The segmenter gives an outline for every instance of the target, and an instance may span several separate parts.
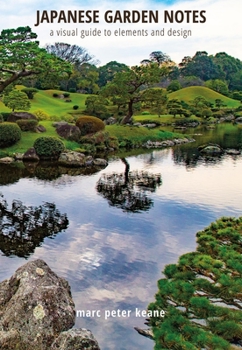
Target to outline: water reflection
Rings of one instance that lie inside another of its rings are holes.
[[[56,208],[55,204],[51,203],[45,203],[37,207],[32,206],[26,207],[21,201],[15,200],[12,203],[11,209],[8,209],[8,205],[2,194],[0,196],[0,249],[4,254],[6,256],[11,256],[13,255],[26,258],[30,256],[35,250],[44,240],[45,237],[54,237],[59,232],[67,228],[68,226],[67,214],[61,214]]]
[[[12,164],[0,164],[0,185],[4,185],[13,184],[17,182],[22,178],[33,178],[35,177],[41,180],[46,180],[51,181],[61,177],[61,176],[66,175],[73,176],[86,175],[86,176],[94,174],[101,170],[98,166],[86,167],[74,168],[59,166],[58,164],[47,162],[41,162],[37,163],[31,162],[27,163],[17,162]]]
[[[125,158],[121,158],[122,161],[125,165],[125,169],[124,173],[118,173],[104,174],[103,173],[96,186],[98,193],[102,194],[103,197],[107,199],[110,206],[114,206],[120,208],[124,211],[138,213],[136,212],[146,211],[150,209],[153,204],[153,200],[147,196],[147,192],[154,192],[162,183],[160,174],[154,174],[142,171],[130,171],[130,166],[128,162]]]

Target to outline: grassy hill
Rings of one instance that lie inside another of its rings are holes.
[[[210,89],[206,87],[198,86],[192,86],[190,87],[184,88],[174,92],[170,93],[168,96],[169,99],[176,99],[183,100],[186,102],[188,102],[192,100],[196,97],[198,96],[202,96],[207,100],[212,103],[215,103],[216,98],[217,99],[221,99],[227,107],[237,108],[240,104],[240,101],[235,100],[225,96]]]
[[[69,114],[78,113],[82,112],[85,108],[85,101],[88,95],[84,94],[74,93],[70,93],[69,97],[64,99],[53,97],[53,93],[63,94],[63,91],[55,90],[40,90],[34,95],[34,99],[31,100],[31,108],[28,112],[33,112],[37,110],[41,110],[51,116],[54,115],[58,117],[65,116],[63,115]],[[10,112],[10,109],[8,108],[0,101],[0,112]],[[80,107],[75,111],[72,106],[77,105]],[[25,87],[20,85],[16,87],[20,90]],[[71,100],[71,102],[66,102],[67,98]]]

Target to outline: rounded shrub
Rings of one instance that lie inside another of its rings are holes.
[[[90,116],[81,116],[83,117],[79,117],[76,122],[76,126],[80,129],[82,137],[83,136],[89,134],[96,133],[96,132],[104,130],[105,126],[104,122],[100,119],[96,117]]]
[[[33,147],[34,147],[37,154],[40,158],[41,159],[58,159],[58,156],[59,158],[61,152],[64,151],[65,147],[63,142],[57,138],[55,137],[41,137],[35,140]]]
[[[15,123],[7,122],[2,122],[4,123],[0,123],[0,147],[2,148],[10,146],[18,142],[21,138],[21,130],[19,126]]]
[[[70,95],[70,93],[66,92],[62,94],[64,95],[63,96],[66,98],[68,98]]]
[[[60,96],[59,95],[58,93],[53,93],[52,96],[56,98]]]
[[[21,120],[17,120],[16,122],[22,131],[35,131],[36,128],[38,124],[38,120],[32,119],[19,119]]]
[[[75,110],[76,110],[80,107],[78,105],[74,105],[73,108]]]

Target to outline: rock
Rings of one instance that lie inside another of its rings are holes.
[[[10,122],[16,122],[17,120],[24,119],[24,120],[33,119],[37,120],[37,117],[33,114],[26,112],[13,112],[8,116],[7,121]]]
[[[219,155],[223,153],[223,150],[219,145],[215,144],[207,144],[209,145],[201,146],[199,148],[200,153],[210,155]]]
[[[68,125],[68,122],[64,121],[59,121],[61,122],[56,122],[52,123],[52,126],[56,128],[57,127],[63,125]]]
[[[149,128],[153,128],[157,127],[157,124],[153,123],[146,123],[148,124],[143,124],[143,126]]]
[[[51,347],[50,350],[86,350],[84,349],[93,350],[100,350],[99,346],[97,342],[90,331],[85,329],[77,330],[79,329],[74,329],[64,332],[62,332],[54,342]]]
[[[46,128],[42,125],[38,125],[36,128],[36,132],[41,133],[46,132]]]
[[[34,147],[30,148],[24,153],[22,160],[25,161],[29,161],[38,162],[39,160],[39,159],[38,155],[37,155]]]
[[[10,157],[2,157],[4,158],[0,158],[0,163],[10,163],[14,162],[14,158]]]
[[[6,345],[1,345],[1,350],[7,350],[11,349],[12,343],[11,341],[13,332],[20,335],[20,339],[15,349],[31,349],[40,350],[49,349],[58,334],[73,327],[75,320],[75,315],[74,304],[72,299],[69,285],[67,281],[57,276],[42,259],[29,262],[18,269],[10,279],[5,281],[0,284],[0,330],[4,330],[4,336],[6,340]]]
[[[22,161],[23,159],[23,154],[21,153],[15,153],[14,155],[14,159],[17,161]]]
[[[79,128],[77,126],[70,124],[66,123],[68,124],[62,124],[57,126],[56,128],[56,132],[57,132],[59,136],[63,137],[65,139],[78,142],[80,140],[81,132]]]
[[[72,151],[70,152],[62,152],[58,160],[58,163],[63,166],[72,167],[78,167],[85,166],[86,161],[85,156],[83,153],[75,152],[76,151]]]
[[[241,124],[242,122],[242,117],[237,117],[235,120],[235,122]]]
[[[86,161],[85,165],[88,166],[94,165],[93,164],[93,157],[89,155],[89,156],[86,157]]]
[[[224,152],[227,154],[232,155],[240,155],[241,153],[241,151],[240,150],[232,149],[228,149]]]
[[[75,321],[75,313],[74,306],[69,285],[67,281],[57,276],[44,261],[39,259],[27,263],[18,269],[11,278],[0,283],[0,350],[29,350],[29,349],[42,350],[100,350],[99,346],[91,332],[85,329],[71,329]]]
[[[93,164],[97,166],[104,166],[104,167],[108,165],[108,162],[104,159],[100,158],[96,158],[95,160],[94,158]]]
[[[132,124],[134,125],[132,126],[137,127],[141,127],[143,125],[139,122],[137,122]]]
[[[107,125],[111,125],[116,123],[117,121],[117,119],[113,117],[109,117],[109,118],[105,120],[105,124]]]

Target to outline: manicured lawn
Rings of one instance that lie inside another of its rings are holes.
[[[206,87],[198,86],[191,86],[168,94],[168,98],[171,99],[175,99],[182,100],[186,102],[188,102],[192,100],[198,96],[202,96],[207,100],[212,103],[215,103],[216,98],[217,99],[221,99],[227,107],[231,107],[235,108],[239,106],[240,106],[240,101],[235,100],[218,93]]]

